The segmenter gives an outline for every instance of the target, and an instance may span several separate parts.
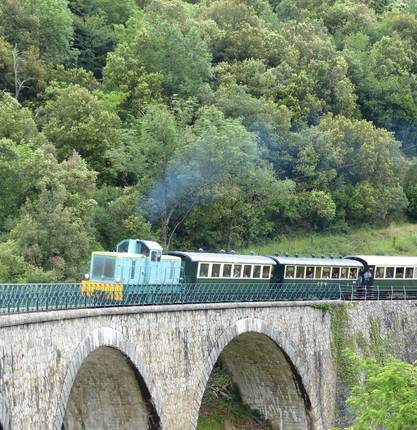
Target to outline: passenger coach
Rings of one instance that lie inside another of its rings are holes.
[[[355,260],[363,264],[365,273],[368,269],[372,275],[366,286],[370,291],[374,290],[374,292],[386,297],[390,297],[400,296],[404,293],[404,289],[410,291],[414,290],[417,296],[417,257],[382,256],[357,255],[345,257],[349,259]]]

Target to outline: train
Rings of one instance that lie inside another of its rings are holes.
[[[183,301],[200,291],[216,295],[220,290],[223,295],[217,295],[217,301],[227,301],[235,297],[231,292],[254,293],[246,297],[289,299],[342,298],[369,296],[374,292],[378,292],[378,299],[402,297],[405,291],[417,295],[417,257],[354,255],[336,258],[278,255],[262,256],[251,254],[237,254],[230,252],[207,253],[200,249],[196,252],[180,251],[165,251],[157,242],[138,239],[125,239],[118,243],[114,252],[97,251],[92,253],[89,272],[81,283],[81,294],[85,296],[103,295],[116,302],[125,300],[127,292],[142,296],[157,294],[172,297],[181,295]]]

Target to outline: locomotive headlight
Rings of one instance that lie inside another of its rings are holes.
[[[89,278],[89,274],[87,273],[84,274],[84,279],[88,280]]]
[[[117,278],[115,279],[117,283],[120,283],[120,278]]]

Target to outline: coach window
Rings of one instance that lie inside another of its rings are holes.
[[[255,278],[259,279],[261,276],[261,266],[257,265],[254,266],[253,274],[253,278]]]
[[[220,271],[221,265],[219,264],[213,264],[212,267],[211,277],[217,278],[220,277]]]
[[[321,279],[322,269],[322,267],[315,267],[315,279]]]
[[[241,276],[242,265],[234,265],[233,277],[236,278],[240,278]]]
[[[229,278],[231,277],[232,269],[232,265],[230,264],[224,264],[223,269],[223,277],[225,278]]]
[[[395,273],[395,278],[402,278],[400,279],[404,278],[404,268],[402,267],[397,267]]]
[[[294,266],[286,266],[285,277],[285,278],[292,279],[294,278],[294,273],[295,269]],[[417,268],[416,269],[417,271]]]
[[[386,270],[385,278],[391,279],[394,278],[394,267],[387,267]]]
[[[270,277],[270,271],[271,267],[269,266],[263,266],[262,274],[262,278],[267,279]]]
[[[385,268],[383,267],[376,267],[375,272],[375,278],[378,279],[382,279],[384,278],[384,274]]]
[[[357,277],[358,269],[356,268],[350,268],[349,275],[349,279],[357,279]]]
[[[304,278],[305,268],[304,266],[296,266],[296,277],[297,279],[301,279]]]
[[[406,267],[405,272],[405,278],[409,279],[413,278],[413,267]]]
[[[333,267],[332,270],[332,276],[331,274],[332,279],[339,279],[340,272],[340,268],[338,267]]]
[[[309,265],[306,269],[306,278],[311,279],[314,277],[314,267],[310,266]]]
[[[322,278],[324,279],[328,279],[330,278],[330,274],[331,268],[329,267],[324,267],[323,269]]]
[[[243,272],[243,278],[249,278],[251,277],[252,267],[251,265],[244,265]]]
[[[203,278],[207,278],[208,277],[209,269],[209,264],[205,263],[200,263],[199,276],[199,277]]]
[[[340,278],[343,279],[348,279],[349,268],[347,267],[342,267],[341,269]]]

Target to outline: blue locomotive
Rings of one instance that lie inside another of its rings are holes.
[[[97,251],[92,253],[89,273],[82,282],[81,293],[88,296],[101,292],[108,298],[121,301],[123,297],[123,288],[127,286],[139,285],[144,286],[142,290],[147,292],[152,291],[152,286],[177,285],[181,282],[181,258],[164,254],[161,246],[157,242],[135,239],[128,239],[117,243],[116,252]]]

